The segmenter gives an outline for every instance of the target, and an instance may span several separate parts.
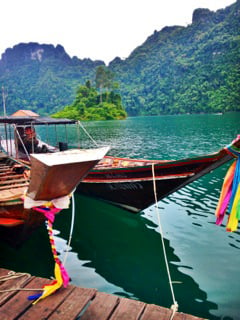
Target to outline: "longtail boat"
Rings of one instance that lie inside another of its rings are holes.
[[[34,142],[33,127],[34,124],[47,124],[72,123],[72,121],[66,119],[56,120],[50,118],[20,117],[9,117],[0,117],[0,124],[3,124],[1,139],[0,166],[0,238],[16,246],[22,243],[29,235],[32,231],[43,223],[45,219],[44,215],[35,210],[35,208],[47,202],[55,201],[54,203],[66,202],[65,197],[69,196],[80,182],[97,163],[97,162],[103,158],[109,149],[108,147],[97,148],[93,149],[75,149],[59,151],[46,144],[38,143]],[[20,147],[19,140],[23,141],[24,136],[20,137],[20,131],[27,128],[30,132],[32,140]],[[5,139],[2,137],[5,133]]]
[[[155,160],[135,159],[106,156],[93,168],[77,187],[77,192],[106,201],[112,204],[136,213],[145,209],[154,203],[156,199],[159,201],[165,197],[194,181],[234,158],[234,154],[227,148],[225,147],[219,151],[211,154],[196,157],[177,160]],[[52,119],[37,117],[29,117],[31,120],[31,129],[36,125],[46,123],[49,125],[68,124],[78,123],[76,121],[63,119]],[[55,152],[65,146],[65,143],[59,143],[59,146],[53,147],[40,141],[36,144],[32,137],[30,147],[37,150],[41,149],[45,152]],[[18,128],[22,125],[26,128],[26,117],[11,118],[13,122],[18,124]],[[237,148],[240,148],[240,137],[238,136],[231,144]],[[17,152],[22,159],[26,156],[26,150],[17,150]],[[18,136],[22,131],[18,129]],[[154,192],[154,183],[156,188],[155,193]],[[29,139],[22,139],[25,141]]]
[[[155,196],[158,202],[169,195],[213,170],[227,162],[235,157],[233,153],[226,147],[215,153],[197,157],[178,160],[143,160],[106,156],[91,170],[87,176],[77,188],[77,191],[88,196],[93,196],[133,212],[139,212],[145,209],[155,203]],[[236,148],[240,148],[240,136],[239,136],[232,142],[232,146]],[[157,188],[154,193],[153,182]]]

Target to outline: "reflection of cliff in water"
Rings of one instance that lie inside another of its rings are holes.
[[[135,298],[148,303],[152,303],[167,307],[171,307],[172,301],[163,254],[160,236],[155,230],[156,225],[139,215],[135,215],[121,209],[108,205],[103,202],[77,195],[75,195],[76,207],[76,213],[73,238],[71,244],[73,252],[77,252],[79,259],[89,261],[84,266],[95,269],[97,273],[111,283],[124,289],[127,297],[127,292],[132,292]],[[172,280],[182,282],[179,284],[174,284],[174,290],[180,311],[206,317],[210,316],[209,309],[216,309],[216,305],[208,301],[206,293],[199,289],[198,284],[190,277],[180,272],[174,263],[179,261],[173,250],[169,245],[169,241],[166,241],[166,248],[170,265],[170,271],[172,276]],[[71,211],[61,215],[56,219],[55,228],[61,231],[60,236],[67,239],[69,235],[69,228],[64,227],[70,224]]]

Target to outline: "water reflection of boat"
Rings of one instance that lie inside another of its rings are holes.
[[[164,161],[158,160],[143,160],[105,156],[89,173],[82,183],[78,186],[77,190],[81,193],[101,199],[134,212],[138,212],[145,209],[155,202],[155,195],[158,201],[199,178],[234,158],[234,156],[227,148],[223,148],[219,152],[198,157],[178,160],[175,161],[171,160]],[[233,143],[233,146],[240,148],[240,135]],[[156,192],[153,191],[153,181],[156,186]]]
[[[80,285],[97,287],[99,291],[113,290],[107,292],[146,302],[168,307],[172,302],[160,238],[157,225],[142,215],[134,215],[118,207],[112,206],[105,202],[74,193],[76,206],[81,205],[81,209],[75,217],[74,234],[71,243],[71,249],[68,267],[73,283]],[[209,310],[217,308],[216,304],[209,301],[206,294],[192,278],[184,272],[184,268],[191,268],[182,264],[167,239],[165,243],[173,279],[180,282],[173,287],[181,310],[188,310],[189,313],[201,315],[206,318],[210,318]],[[61,232],[57,235],[66,241],[69,237],[69,229],[65,226],[71,223],[71,213],[66,218],[61,214],[55,222],[55,228]],[[64,258],[66,248],[62,246],[62,254]],[[106,280],[110,285],[106,287]],[[123,288],[120,292],[118,287]],[[99,276],[103,278],[102,282]]]
[[[62,198],[67,196],[74,190],[77,185],[106,153],[108,149],[107,147],[94,149],[76,149],[53,152],[45,145],[48,150],[44,154],[43,149],[36,140],[33,128],[35,122],[43,124],[58,123],[51,119],[31,117],[1,117],[0,122],[4,126],[5,138],[1,137],[0,169],[0,231],[1,238],[15,244],[22,242],[30,232],[44,221],[44,216],[31,209],[31,205],[27,210],[25,204],[23,197],[27,196],[33,207],[39,206],[39,200],[43,204],[47,201]],[[27,144],[26,134],[31,134],[31,138]],[[25,135],[25,144],[23,134],[21,137],[21,130]],[[21,151],[19,142],[23,142]],[[60,120],[59,122],[68,122],[68,120]],[[28,154],[34,150],[35,154]],[[24,161],[25,157],[28,157],[28,161]],[[10,139],[12,135],[15,139]]]

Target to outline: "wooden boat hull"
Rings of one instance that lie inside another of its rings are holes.
[[[25,173],[29,171],[27,167],[11,158],[4,153],[0,153],[0,239],[15,247],[21,245],[29,236],[32,232],[44,222],[44,216],[33,210],[24,208],[23,199],[24,192],[27,190],[29,183],[28,177]]]
[[[104,148],[81,150],[72,150],[51,154],[41,154],[31,155],[32,164],[31,168],[7,156],[3,153],[0,154],[0,238],[12,246],[19,246],[29,237],[31,233],[45,221],[45,215],[30,208],[25,208],[23,199],[25,194],[32,199],[33,206],[38,206],[37,200],[42,200],[43,204],[47,201],[63,197],[70,194],[76,186],[101,158],[105,155],[109,148]],[[31,177],[29,181],[29,174],[31,171]]]
[[[41,214],[31,209],[24,209],[23,203],[21,204],[12,205],[10,206],[0,207],[0,221],[5,222],[0,225],[0,239],[7,243],[13,247],[18,247],[22,245],[38,227],[44,223],[45,217]]]
[[[86,195],[91,196],[104,200],[133,212],[139,212],[147,208],[155,202],[153,183],[154,182],[156,186],[156,195],[158,201],[188,184],[230,160],[233,157],[224,149],[217,153],[200,157],[175,161],[159,161],[135,160],[136,166],[131,166],[132,160],[124,158],[112,158],[112,163],[117,160],[126,165],[121,167],[101,168],[99,165],[92,170],[77,188],[78,192]],[[110,157],[105,157],[109,159]]]
[[[84,182],[84,184],[79,186],[78,189],[79,192],[88,196],[95,196],[95,197],[109,202],[120,207],[122,207],[128,210],[136,213],[141,211],[153,204],[155,200],[153,190],[153,181],[149,180],[149,181],[144,180],[136,182],[132,181],[120,183],[101,183],[93,184]],[[157,187],[158,200],[163,199],[169,193],[178,186],[182,184],[187,179],[173,179],[157,181],[156,185]]]
[[[28,190],[27,195],[34,200],[51,200],[69,195],[80,182],[97,163],[102,159],[109,149],[107,146],[102,148],[94,149],[85,149],[81,150],[77,149],[68,150],[60,152],[43,154],[31,154],[31,178]]]

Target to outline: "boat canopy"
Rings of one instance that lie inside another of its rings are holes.
[[[73,120],[61,118],[39,117],[23,116],[1,116],[0,119],[0,124],[8,124],[25,125],[29,124],[36,125],[42,125],[46,124],[49,125],[68,124],[73,124],[77,123],[77,120]]]

